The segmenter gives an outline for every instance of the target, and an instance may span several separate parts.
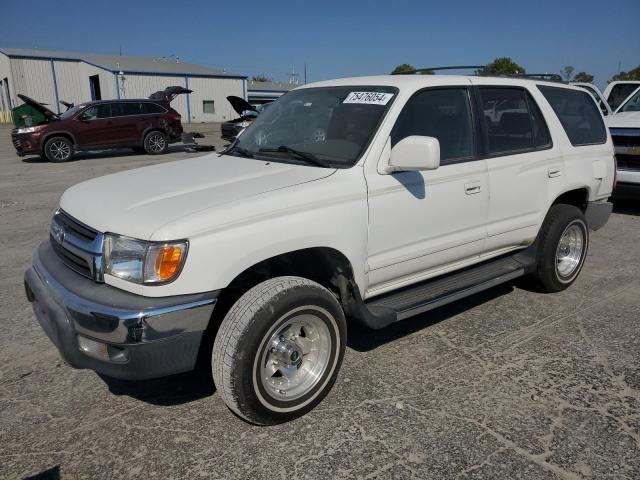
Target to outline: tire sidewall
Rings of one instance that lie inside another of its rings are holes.
[[[326,395],[335,381],[345,351],[346,324],[342,310],[337,302],[326,291],[310,286],[302,286],[291,290],[283,291],[260,309],[253,317],[249,326],[243,330],[239,343],[243,348],[244,354],[236,358],[233,383],[238,389],[237,394],[241,402],[250,405],[253,412],[264,423],[270,424],[284,422],[302,415],[315,407]],[[328,363],[320,381],[305,395],[291,402],[283,402],[273,398],[265,390],[260,379],[260,363],[266,342],[274,332],[292,316],[309,308],[313,309],[328,327],[332,344]]]
[[[166,153],[168,149],[168,140],[166,135],[162,132],[158,130],[154,130],[147,133],[144,138],[143,145],[144,150],[147,154],[152,155],[158,155]],[[155,135],[161,135],[164,139],[165,142],[163,150],[159,151],[152,151],[149,146],[150,138]]]
[[[62,163],[68,161],[73,157],[74,153],[74,147],[72,142],[68,139],[64,137],[53,137],[48,139],[45,143],[44,150],[44,154],[45,158],[51,162],[56,163]],[[69,156],[65,159],[57,159],[50,154],[49,150],[52,144],[60,141],[65,142],[68,146],[70,150]]]

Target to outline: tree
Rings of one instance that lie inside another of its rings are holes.
[[[264,74],[259,74],[257,75],[253,75],[251,78],[252,81],[259,82],[272,82],[273,80],[269,77]]]
[[[415,72],[415,67],[409,64],[404,63],[395,67],[391,73],[391,75],[410,74],[416,73]]]
[[[628,72],[623,71],[613,76],[609,81],[610,82],[614,81],[635,80],[640,80],[640,66],[639,66]]]
[[[525,68],[515,63],[510,57],[498,57],[482,69],[476,70],[476,74],[481,75],[506,75],[521,74],[525,73]]]
[[[562,69],[561,73],[564,77],[565,81],[567,81],[567,82],[571,81],[574,70],[574,66],[566,66]]]
[[[582,71],[580,72],[579,72],[574,76],[573,81],[578,82],[588,83],[592,83],[594,79],[594,76],[590,74],[583,71]]]

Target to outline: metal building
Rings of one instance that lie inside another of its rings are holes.
[[[247,77],[182,61],[176,58],[156,58],[100,55],[87,53],[0,48],[0,111],[7,111],[22,103],[16,95],[23,94],[45,104],[53,111],[64,111],[61,101],[77,104],[91,100],[129,98],[146,98],[152,93],[170,86],[181,86],[193,90],[191,94],[178,96],[171,104],[182,116],[184,122],[222,122],[236,117],[225,97],[233,95],[247,99]]]
[[[298,86],[297,84],[273,82],[262,82],[251,80],[248,83],[248,102],[253,105],[257,105],[272,102],[287,92]]]

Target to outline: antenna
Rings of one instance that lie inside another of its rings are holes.
[[[298,85],[299,83],[299,73],[298,75],[295,71],[295,65],[291,67],[293,68],[289,74],[288,83]]]

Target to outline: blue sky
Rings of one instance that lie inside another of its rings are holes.
[[[19,2],[0,0],[0,46],[81,51],[116,54],[121,46],[124,54],[151,56],[177,55],[184,60],[247,74],[264,73],[278,80],[285,80],[293,65],[300,73],[306,61],[310,81],[347,76],[388,73],[397,63],[410,63],[416,66],[431,66],[485,63],[498,56],[510,56],[531,72],[557,72],[566,64],[593,74],[601,87],[619,69],[628,70],[640,65],[640,0],[549,0],[523,1],[515,0],[455,1],[317,1],[311,2],[171,1],[69,0]]]

